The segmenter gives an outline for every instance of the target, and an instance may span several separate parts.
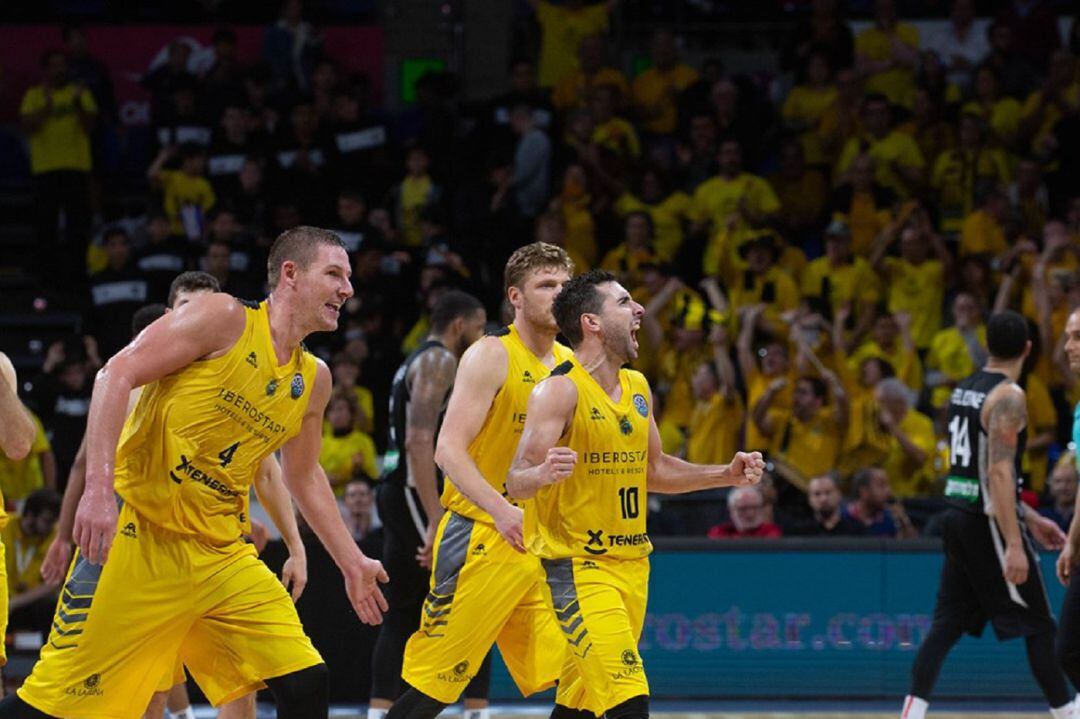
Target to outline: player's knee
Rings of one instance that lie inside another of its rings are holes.
[[[328,701],[329,674],[325,662],[310,667],[265,681],[276,701],[280,715],[282,706],[297,707],[307,704],[315,704]]]
[[[605,713],[606,719],[647,719],[649,716],[649,699],[647,695],[639,695],[623,702],[609,709]]]
[[[549,719],[598,719],[597,715],[587,710],[581,709],[574,709],[563,705],[555,704]]]

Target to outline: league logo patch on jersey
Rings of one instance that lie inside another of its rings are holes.
[[[291,396],[294,400],[301,397],[305,389],[305,385],[302,374],[298,372],[299,373],[294,374],[291,385]]]
[[[634,407],[641,416],[647,418],[649,415],[649,409],[648,402],[642,394],[634,394],[632,399]]]

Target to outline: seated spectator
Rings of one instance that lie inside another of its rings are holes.
[[[641,173],[637,191],[624,191],[613,207],[618,215],[625,217],[634,212],[644,211],[648,213],[652,221],[654,232],[653,248],[660,261],[669,262],[674,260],[683,244],[684,235],[682,226],[690,205],[690,197],[680,190],[671,191],[664,175],[659,168],[650,168]]]
[[[278,136],[274,144],[274,158],[276,162],[270,165],[272,172],[272,186],[279,195],[288,196],[306,217],[322,217],[333,208],[327,200],[333,196],[330,184],[333,179],[330,164],[330,140],[311,101],[304,98],[293,106],[288,117],[288,123],[278,131]]]
[[[652,66],[636,77],[632,87],[632,102],[638,118],[645,132],[651,137],[662,137],[672,135],[678,127],[678,107],[681,93],[698,80],[698,73],[690,66],[680,61],[676,37],[666,30],[657,30],[653,35],[650,48]]]
[[[93,381],[93,374],[101,364],[96,345],[90,336],[55,342],[47,351],[41,374],[32,381],[27,403],[48,430],[57,466],[57,491],[62,491],[66,484],[68,475],[85,432]]]
[[[182,78],[172,87],[170,109],[166,112],[158,113],[154,132],[158,145],[162,148],[187,144],[195,145],[205,150],[211,145],[213,134],[212,123],[208,121],[202,100],[204,96],[196,80],[189,78]]]
[[[889,189],[903,199],[921,189],[926,162],[915,140],[909,135],[894,129],[892,111],[887,100],[883,95],[871,94],[863,100],[863,131],[860,136],[851,138],[843,148],[835,168],[834,176],[838,185],[849,179],[848,175],[852,165],[859,155],[868,154],[875,162],[875,179],[878,184]]]
[[[1078,481],[1078,476],[1075,450],[1070,450],[1062,454],[1058,459],[1050,476],[1049,483],[1049,494],[1050,502],[1049,506],[1043,506],[1038,510],[1041,515],[1054,521],[1064,532],[1068,532],[1070,524],[1074,515]]]
[[[654,229],[651,217],[648,213],[639,211],[627,215],[625,222],[625,240],[610,250],[601,262],[600,267],[613,273],[619,278],[619,282],[632,291],[642,283],[642,266],[656,263],[653,247],[653,235]]]
[[[240,104],[240,98],[233,98],[223,108],[218,129],[208,151],[207,174],[218,195],[226,196],[235,192],[237,177],[246,159],[252,156],[262,157],[267,149],[264,136],[248,131],[252,121],[247,109]]]
[[[834,537],[843,536],[865,536],[868,530],[862,521],[851,516],[845,510],[837,480],[833,474],[825,473],[813,477],[809,482],[807,496],[813,514],[810,519],[795,524],[789,534],[804,536]]]
[[[828,372],[823,377],[803,376],[795,382],[790,411],[774,405],[775,399],[788,383],[786,378],[775,379],[753,408],[752,419],[757,428],[769,441],[769,455],[777,463],[777,470],[785,479],[799,487],[806,487],[809,479],[835,469],[839,463],[843,436],[848,424],[848,400],[845,390],[834,373]],[[826,406],[831,388],[833,401],[831,406]]]
[[[851,237],[851,252],[858,257],[869,257],[874,241],[893,220],[892,208],[897,197],[894,192],[876,183],[874,176],[875,159],[866,154],[861,154],[853,161],[847,181],[835,188],[829,200],[828,209],[834,220],[839,220],[848,226]]]
[[[333,227],[335,233],[343,240],[349,253],[355,253],[366,243],[381,243],[381,237],[377,230],[367,221],[367,201],[362,191],[354,187],[344,187],[337,193],[336,212],[336,223]]]
[[[343,497],[345,522],[356,542],[362,542],[380,529],[382,525],[375,506],[375,487],[372,479],[363,475],[357,476],[346,485]]]
[[[29,452],[25,457],[19,460],[10,459],[0,451],[0,491],[6,502],[19,503],[34,491],[45,488],[55,491],[57,486],[57,467],[51,444],[40,420],[34,413],[29,412],[37,431]]]
[[[1022,108],[1020,102],[1013,97],[1003,93],[998,73],[992,65],[984,64],[975,71],[974,97],[960,108],[962,113],[980,118],[988,129],[987,136],[988,144],[1006,150],[1014,149],[1018,137]]]
[[[802,246],[804,239],[810,239],[814,230],[820,230],[821,221],[829,195],[829,188],[826,178],[818,169],[809,167],[804,159],[804,150],[797,139],[791,138],[781,144],[778,170],[769,175],[768,179],[780,203],[781,208],[777,220],[781,234],[790,241]]]
[[[826,156],[819,128],[827,110],[837,102],[837,88],[832,79],[826,51],[823,47],[817,47],[809,51],[805,66],[798,69],[804,75],[788,94],[781,109],[785,130],[796,133],[807,164],[813,167],[830,167],[831,163]]]
[[[169,219],[163,211],[155,209],[148,213],[144,232],[145,240],[138,249],[135,259],[135,266],[148,282],[148,297],[150,301],[164,303],[167,297],[170,284],[176,276],[187,269],[191,261],[189,244],[184,236],[173,234]]]
[[[946,407],[953,387],[961,380],[973,373],[985,363],[987,358],[985,327],[980,306],[972,295],[963,292],[956,294],[951,306],[953,326],[938,331],[932,339],[925,363],[925,384],[932,389],[931,404],[935,409],[942,410]]]
[[[847,515],[862,523],[867,533],[872,536],[892,538],[898,537],[907,538],[918,536],[918,532],[907,516],[902,504],[893,501],[887,473],[881,468],[872,466],[861,469],[855,473],[851,480],[855,500],[847,505]]]
[[[855,62],[858,72],[865,77],[865,92],[870,93],[880,93],[895,105],[904,105],[909,102],[914,85],[915,70],[919,60],[919,31],[915,26],[897,21],[894,0],[874,0],[874,24],[859,33],[855,39]]]
[[[601,85],[592,89],[589,98],[589,108],[595,124],[591,140],[594,145],[608,150],[617,158],[624,162],[637,160],[641,153],[640,141],[633,126],[624,118],[616,115],[617,99],[617,91],[610,85]]]
[[[442,196],[442,188],[434,182],[429,173],[430,161],[427,151],[423,147],[415,146],[408,150],[406,157],[406,176],[392,191],[396,227],[400,234],[399,238],[402,244],[411,247],[418,247],[422,241],[420,214],[423,208],[441,202]]]
[[[355,394],[346,388],[336,389],[327,407],[320,458],[320,463],[326,473],[335,495],[343,497],[347,485],[358,469],[370,478],[376,478],[378,474],[375,445],[370,436],[356,428],[358,409]]]
[[[940,228],[945,233],[956,234],[960,232],[964,219],[976,209],[976,189],[987,185],[1006,186],[1012,179],[1004,152],[986,144],[985,122],[975,115],[963,114],[959,122],[959,146],[937,156],[931,175],[931,185],[937,195],[937,204],[941,215]]]
[[[223,240],[213,240],[207,246],[206,251],[201,260],[201,269],[214,277],[220,285],[222,291],[240,299],[252,300],[261,298],[264,294],[257,285],[242,274],[232,269],[232,247]]]
[[[211,185],[205,177],[206,163],[205,149],[195,144],[186,144],[178,148],[173,145],[164,147],[147,170],[147,176],[153,186],[161,190],[163,199],[162,206],[171,223],[171,232],[184,236],[193,241],[203,241],[206,230],[205,216],[217,201]],[[166,162],[178,155],[180,159],[179,170],[165,170]]]
[[[935,478],[933,464],[936,441],[932,420],[913,408],[912,391],[897,378],[890,378],[878,383],[875,392],[876,403],[880,409],[878,417],[881,429],[891,437],[889,452],[881,465],[888,477],[893,495],[902,498],[927,495],[932,491]]]
[[[558,112],[565,113],[586,103],[595,88],[605,85],[612,86],[620,99],[628,97],[629,91],[628,83],[621,72],[605,64],[605,54],[604,39],[598,35],[591,35],[582,39],[578,51],[579,67],[568,70],[558,81],[552,92],[552,102]]]
[[[772,538],[781,537],[782,531],[778,525],[766,521],[765,500],[760,488],[752,487],[734,487],[729,493],[727,499],[730,520],[709,529],[707,535],[711,539],[737,538]]]
[[[333,102],[333,112],[329,126],[331,153],[331,173],[338,187],[357,187],[370,197],[384,197],[392,183],[397,165],[398,149],[392,137],[388,118],[369,107],[370,84],[365,76],[357,74],[350,78],[345,89],[337,94]]]
[[[53,489],[38,489],[27,497],[21,512],[10,517],[3,529],[2,536],[6,552],[6,563],[9,621],[9,630],[41,631],[43,637],[48,635],[57,598],[58,585],[45,583],[41,576],[41,565],[56,533],[56,524],[59,518],[61,498]]]
[[[695,370],[691,382],[695,403],[687,428],[685,458],[690,462],[705,464],[716,464],[728,461],[738,447],[740,430],[745,419],[745,407],[735,385],[735,372],[731,359],[727,333],[722,324],[711,328],[709,339],[713,355],[710,360],[701,362]]]
[[[106,268],[91,277],[89,324],[103,358],[107,359],[126,345],[131,337],[130,327],[133,314],[149,300],[149,282],[133,263],[130,239],[121,228],[112,228],[105,233],[104,248],[107,260]]]
[[[371,435],[374,429],[374,400],[371,390],[359,384],[363,365],[347,352],[339,352],[332,358],[331,367],[335,389],[351,390],[356,397],[357,402],[355,422],[356,428],[365,433]]]

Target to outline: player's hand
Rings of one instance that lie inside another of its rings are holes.
[[[70,563],[72,554],[72,546],[71,542],[56,537],[50,545],[41,566],[41,576],[46,584],[58,584],[63,581]]]
[[[377,560],[362,556],[359,562],[348,570],[344,575],[347,595],[357,615],[363,623],[371,625],[381,624],[383,613],[388,610],[388,604],[378,584],[388,582],[388,576],[381,563]]]
[[[736,452],[728,467],[728,471],[732,486],[747,486],[756,484],[761,481],[765,468],[765,464],[761,452]]]
[[[430,570],[433,568],[433,549],[438,528],[439,522],[436,521],[429,523],[426,531],[423,545],[418,548],[416,559],[419,565],[424,568]]]
[[[1010,545],[1006,547],[1003,571],[1003,575],[1006,581],[1016,585],[1020,585],[1026,582],[1029,569],[1028,559],[1022,545]]]
[[[118,513],[116,499],[112,491],[94,490],[88,487],[79,503],[74,522],[72,535],[82,554],[92,564],[102,565],[106,560],[115,535]]]
[[[1056,570],[1057,576],[1062,585],[1067,586],[1071,579],[1073,570],[1080,558],[1080,552],[1077,547],[1068,541],[1063,548],[1056,564]]]
[[[305,589],[308,577],[307,570],[306,553],[291,554],[282,566],[281,581],[289,592],[294,603],[299,599]]]
[[[547,452],[545,460],[540,469],[541,480],[544,485],[551,485],[566,479],[572,472],[577,460],[577,453],[568,447],[559,446],[550,448]]]
[[[1028,523],[1028,527],[1031,532],[1034,539],[1044,548],[1050,550],[1056,550],[1061,549],[1065,546],[1066,538],[1065,534],[1056,523],[1049,519],[1040,515],[1034,515]]]
[[[505,508],[498,515],[493,517],[496,529],[502,538],[520,553],[525,553],[523,534],[523,510],[506,501]]]

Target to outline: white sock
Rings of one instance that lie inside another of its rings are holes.
[[[387,713],[388,713],[388,709],[380,708],[369,707],[367,711],[367,719],[384,719]]]
[[[186,708],[176,713],[166,710],[166,712],[170,719],[196,719],[192,708],[190,705]]]
[[[1050,712],[1053,719],[1073,719],[1076,706],[1076,700],[1057,708],[1051,708]]]
[[[926,712],[928,707],[928,701],[910,695],[905,698],[901,715],[901,719],[925,719]]]
[[[463,719],[490,719],[490,709],[487,707],[479,709],[465,709],[463,712]]]

